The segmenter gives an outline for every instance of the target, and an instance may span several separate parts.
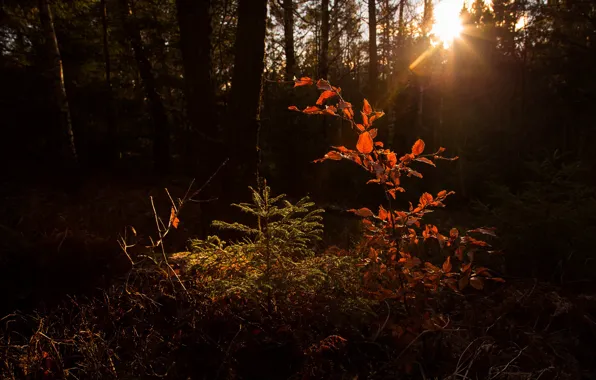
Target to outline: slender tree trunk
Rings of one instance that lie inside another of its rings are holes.
[[[228,146],[231,160],[229,167],[234,169],[235,182],[244,185],[256,179],[257,169],[257,138],[260,121],[260,114],[265,47],[267,8],[267,0],[239,0],[238,7],[238,22],[235,46],[235,52],[234,69],[226,129],[226,142]],[[245,186],[238,189],[244,194]],[[227,191],[234,191],[230,187]]]
[[[134,16],[130,8],[127,0],[119,0],[119,4],[121,8],[122,23],[127,37],[131,45],[138,68],[154,126],[153,145],[154,167],[156,171],[161,174],[166,174],[170,168],[170,131],[166,111],[161,97],[157,90],[157,83],[152,71],[152,66],[145,52],[141,37],[140,31],[135,23]]]
[[[72,123],[68,99],[65,86],[62,60],[54,27],[52,12],[47,0],[39,0],[38,2],[40,21],[45,39],[45,47],[48,58],[48,75],[53,83],[55,100],[59,111],[61,129],[60,134],[60,156],[69,164],[77,165],[77,153],[72,126]]]
[[[321,0],[321,32],[320,53],[318,73],[318,77],[326,79],[328,78],[329,66],[328,58],[329,52],[329,20],[330,16],[329,7],[329,0]]]
[[[370,93],[369,97],[374,101],[376,97],[378,74],[378,63],[377,40],[376,0],[369,0],[368,3],[369,27],[369,93]]]
[[[106,100],[106,117],[107,129],[106,140],[104,145],[107,152],[108,160],[110,165],[114,163],[119,157],[119,147],[117,133],[117,127],[114,119],[113,106],[113,95],[111,75],[111,65],[109,49],[108,20],[107,7],[106,0],[100,0],[101,11],[103,52],[104,56],[105,84]]]
[[[294,7],[293,0],[283,0],[282,6],[283,6],[284,39],[285,46],[286,69],[286,80],[292,80],[296,73],[296,63],[294,41]]]
[[[177,16],[180,32],[180,47],[182,55],[184,73],[185,93],[187,113],[191,126],[186,143],[185,153],[188,166],[192,168],[196,167],[195,162],[199,164],[201,175],[214,170],[212,166],[217,163],[210,161],[217,156],[213,151],[213,142],[217,137],[216,133],[217,117],[215,110],[215,90],[212,78],[212,48],[211,39],[212,35],[211,16],[212,0],[176,0]]]

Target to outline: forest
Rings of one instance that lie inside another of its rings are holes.
[[[596,378],[596,256],[592,240],[596,231],[596,0],[1,0],[0,5],[0,163],[0,379],[372,379],[527,380]]]

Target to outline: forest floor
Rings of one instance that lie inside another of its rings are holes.
[[[277,296],[274,310],[259,302],[233,298],[212,300],[193,272],[177,266],[178,279],[150,260],[139,260],[133,267],[117,242],[132,226],[139,239],[155,234],[154,217],[149,197],[154,197],[158,213],[169,213],[169,201],[156,183],[134,184],[123,182],[116,184],[91,182],[71,192],[40,187],[14,188],[3,186],[5,206],[0,224],[0,260],[5,273],[1,276],[0,379],[102,379],[115,378],[228,379],[434,379],[595,379],[596,294],[567,290],[531,279],[508,279],[506,283],[487,286],[482,292],[471,288],[459,294],[443,290],[431,301],[444,323],[421,330],[409,329],[415,322],[406,305],[393,299],[369,304],[370,312],[344,312],[335,304],[353,302],[349,295],[306,293]],[[186,251],[188,239],[201,229],[203,204],[189,204],[180,227],[167,239],[167,252]],[[334,236],[327,236],[328,242],[349,240],[352,219],[332,226]],[[184,194],[188,181],[166,184],[172,194]]]

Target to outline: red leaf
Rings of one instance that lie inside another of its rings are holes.
[[[484,227],[486,228],[479,228],[467,231],[469,232],[467,233],[479,233],[496,237],[495,231],[494,233],[495,228],[488,228]]]
[[[420,157],[415,159],[415,161],[417,161],[425,163],[432,166],[436,166],[434,162],[433,162],[427,158],[423,157]]]
[[[320,113],[321,111],[321,109],[315,106],[310,106],[308,107],[301,112],[308,114],[313,114]]]
[[[370,209],[366,208],[361,208],[357,210],[356,209],[352,209],[348,210],[348,212],[352,212],[357,215],[363,217],[369,217],[374,216],[373,212]]]
[[[348,120],[353,120],[354,113],[351,107],[346,107],[348,108],[343,108],[342,110],[346,118],[350,119]]]
[[[450,261],[450,257],[449,255],[444,263],[443,262],[442,268],[445,273],[449,273],[451,271],[452,267],[452,265]]]
[[[368,118],[366,114],[362,112],[361,113],[361,114],[364,126],[367,127],[369,127],[370,126]]]
[[[473,287],[478,290],[482,290],[484,287],[484,282],[481,278],[477,277],[472,277],[470,280],[470,285]]]
[[[336,96],[336,92],[332,91],[327,90],[327,91],[322,92],[318,99],[316,103],[318,105],[323,105],[326,100],[335,96]]]
[[[321,114],[325,114],[333,116],[337,116],[335,112],[338,110],[333,106],[328,106],[323,110],[322,109]]]
[[[506,282],[504,279],[497,277],[492,277],[494,278],[490,278],[490,280],[503,283]]]
[[[287,108],[289,109],[287,110],[296,111],[300,112],[300,110],[295,106],[291,106]]]
[[[425,142],[424,144],[423,140],[420,139],[416,141],[412,148],[412,154],[415,155],[419,155],[423,153],[425,146]]]
[[[294,87],[298,87],[302,86],[311,85],[313,84],[313,80],[311,78],[307,77],[303,77],[295,81],[295,83]]]
[[[369,130],[369,132],[371,136],[372,139],[373,137],[373,139],[377,137],[377,135],[378,129],[373,129]]]
[[[381,112],[375,112],[369,119],[369,123],[372,125],[374,121],[384,116],[384,112],[380,111]]]
[[[459,235],[459,232],[457,228],[452,228],[450,231],[450,236],[452,239],[456,239]]]
[[[420,205],[423,207],[429,205],[433,200],[433,198],[431,194],[427,193],[423,193],[419,200]]]
[[[171,210],[170,220],[170,224],[175,228],[177,229],[180,221],[177,216],[174,207],[172,207]]]
[[[333,160],[341,160],[342,158],[342,157],[340,153],[333,151],[329,151],[325,156],[325,158]]]
[[[379,211],[378,218],[382,220],[387,220],[388,216],[389,218],[389,213],[381,206],[380,205]]]
[[[384,146],[383,142],[379,141],[377,143],[376,141],[374,145],[382,148]]]
[[[365,129],[365,127],[361,124],[356,124],[357,129],[361,131],[364,131]]]
[[[364,132],[360,134],[360,135],[356,146],[357,150],[361,153],[367,154],[373,151],[373,140],[369,132]]]
[[[319,79],[317,82],[317,88],[320,90],[333,91],[333,87],[331,86],[327,80]]]
[[[364,99],[363,104],[363,112],[367,115],[372,113],[372,108],[367,100],[368,99]]]
[[[446,196],[447,194],[448,193],[444,190],[440,191],[437,195],[437,198],[441,198]]]

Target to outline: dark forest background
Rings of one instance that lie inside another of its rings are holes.
[[[129,269],[116,240],[129,224],[143,237],[151,234],[155,226],[149,196],[155,196],[158,212],[169,213],[169,201],[162,188],[182,197],[192,179],[208,185],[180,217],[180,226],[166,243],[170,252],[186,249],[189,237],[205,237],[213,232],[209,222],[235,214],[228,204],[249,198],[258,174],[276,191],[296,200],[307,194],[325,210],[325,240],[328,245],[352,246],[357,221],[342,210],[361,207],[377,208],[383,191],[363,184],[368,177],[354,165],[333,162],[313,163],[335,145],[354,146],[357,137],[337,118],[290,113],[288,106],[311,106],[319,93],[312,87],[293,88],[296,77],[327,78],[359,110],[365,97],[386,116],[377,122],[380,140],[397,152],[407,152],[419,137],[432,151],[442,147],[460,159],[423,170],[424,181],[407,181],[408,191],[396,202],[404,208],[424,191],[455,190],[447,208],[432,215],[437,225],[497,227],[496,249],[505,253],[490,264],[506,279],[531,278],[579,290],[593,289],[596,267],[593,238],[596,233],[596,4],[595,0],[477,0],[462,5],[463,33],[446,46],[431,33],[437,3],[429,0],[6,0],[0,2],[0,197],[0,264],[11,273],[0,281],[8,300],[2,309],[32,306],[56,296],[92,288]]]

